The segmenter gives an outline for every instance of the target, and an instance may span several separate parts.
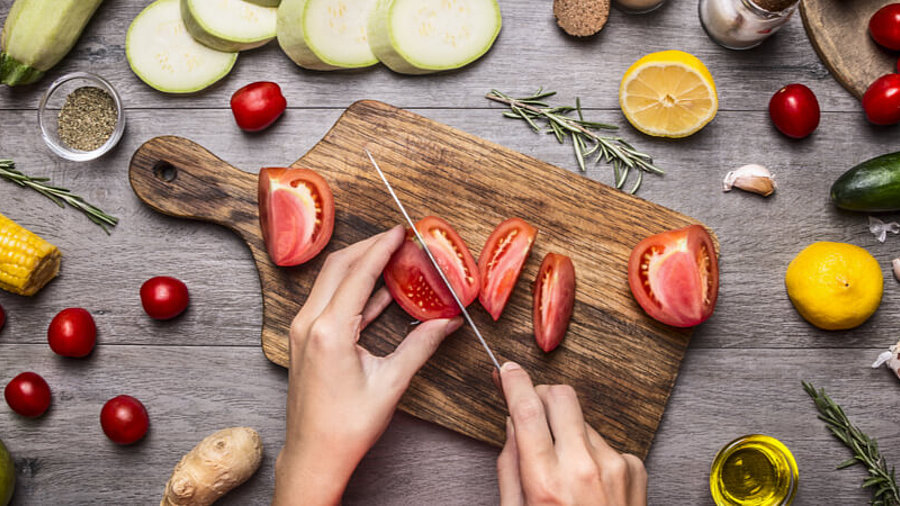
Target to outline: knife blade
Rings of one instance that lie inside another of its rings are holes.
[[[421,245],[427,256],[437,271],[445,285],[448,289],[467,323],[473,330],[478,340],[488,355],[495,368],[499,371],[500,365],[496,357],[487,343],[458,296],[450,284],[448,279],[438,264],[424,239],[415,226],[411,218],[383,172],[368,149],[364,149],[369,159],[384,183],[388,191]]]

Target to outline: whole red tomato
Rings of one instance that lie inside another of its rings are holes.
[[[769,107],[770,116],[777,129],[789,137],[799,139],[807,137],[817,128],[820,120],[820,108],[815,94],[807,87],[801,84],[790,84],[777,91],[770,100]]]
[[[869,32],[874,41],[885,48],[892,50],[900,50],[900,3],[895,3],[884,6],[880,9],[870,18],[869,25]]]
[[[58,313],[51,322],[48,329],[48,341],[51,348],[54,352],[61,356],[78,358],[86,356],[92,352],[96,342],[96,325],[90,313],[82,308],[67,308]]]
[[[279,118],[286,108],[287,103],[278,84],[264,81],[262,82],[255,82],[241,88],[234,93],[230,102],[231,108],[238,126],[243,130],[251,132],[261,131],[269,126]]]
[[[23,372],[12,379],[6,386],[4,392],[6,402],[14,412],[26,417],[37,417],[43,414],[49,408],[51,401],[51,390],[46,381],[39,375],[33,372]]]
[[[152,318],[159,320],[166,320],[171,319],[179,315],[188,307],[189,297],[187,286],[181,281],[175,278],[166,276],[160,276],[149,279],[141,286],[140,293],[141,302],[146,313]]]
[[[100,416],[101,426],[107,437],[115,443],[125,445],[131,444],[143,438],[148,431],[149,423],[149,418],[146,408],[138,399],[127,395],[120,395],[107,401],[102,408]]]
[[[900,74],[888,74],[879,78],[871,84],[863,96],[862,103],[867,119],[872,123],[878,125],[892,125],[900,122]]]

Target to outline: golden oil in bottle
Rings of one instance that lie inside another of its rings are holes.
[[[776,439],[769,436],[754,434],[736,439],[720,450],[715,457],[711,468],[710,479],[710,488],[712,496],[718,506],[787,506],[791,504],[798,487],[799,475],[796,463],[793,456],[786,446]]]

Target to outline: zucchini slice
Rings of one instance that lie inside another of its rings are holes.
[[[178,0],[156,0],[142,11],[133,21],[126,35],[126,55],[133,72],[148,85],[160,91],[171,93],[192,93],[212,85],[230,72],[237,58],[237,53],[220,52],[207,47],[194,40],[188,32],[182,20]]]
[[[502,24],[500,10],[496,0],[378,0],[376,10],[370,19],[368,27],[370,45],[375,56],[394,71],[407,74],[423,74],[460,68],[478,59],[490,49],[498,35]]]
[[[225,52],[233,52],[251,49],[264,45],[276,37],[276,8],[262,6],[242,0],[180,0],[182,18],[189,33],[199,42],[213,49]]]
[[[245,0],[250,2],[261,6],[268,7],[278,7],[282,0]]]
[[[278,41],[285,53],[297,64],[304,68],[316,70],[332,70],[368,67],[378,62],[369,45],[367,30],[368,20],[375,7],[375,0],[283,0],[278,10]]]

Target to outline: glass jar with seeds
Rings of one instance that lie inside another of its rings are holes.
[[[125,127],[124,112],[120,97],[110,83],[98,76],[84,72],[76,72],[64,76],[56,80],[42,97],[38,112],[39,125],[43,139],[52,151],[63,158],[76,161],[86,161],[98,158],[114,147],[121,138]]]

